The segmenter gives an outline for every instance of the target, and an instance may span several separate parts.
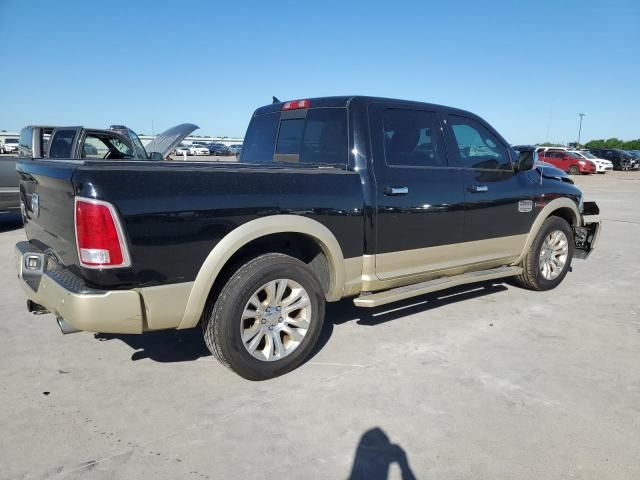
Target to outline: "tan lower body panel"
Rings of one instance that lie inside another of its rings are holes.
[[[45,307],[48,311],[63,319],[73,327],[78,330],[108,333],[142,333],[144,322],[140,295],[135,290],[109,291],[98,294],[79,294],[71,292],[60,285],[45,273],[41,278],[37,291],[32,290],[22,279],[21,285],[28,298],[34,302]]]
[[[459,275],[469,272],[489,269],[513,263],[521,253],[527,239],[526,234],[456,244],[395,252],[378,255],[364,255],[363,260],[361,291],[377,291],[427,281],[438,277]]]
[[[522,251],[527,239],[527,234],[503,237],[417,249],[386,253],[375,255],[375,276],[380,280],[384,280],[415,275],[425,272],[446,270],[464,265],[480,264],[511,257],[518,257]]]
[[[181,322],[189,296],[193,287],[193,282],[184,282],[180,283],[158,286],[141,288],[137,290],[142,297],[145,311],[146,329],[153,330],[172,328],[177,328]]]

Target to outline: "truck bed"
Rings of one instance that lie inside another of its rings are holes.
[[[27,160],[19,162],[18,171],[23,181],[21,194],[27,208],[26,232],[29,239],[43,251],[50,251],[62,265],[81,277],[92,287],[118,289],[192,281],[207,255],[220,240],[239,225],[259,217],[281,213],[307,216],[313,218],[335,232],[346,256],[362,256],[363,218],[363,196],[359,173],[336,168],[309,168],[304,166],[228,164],[181,161],[148,162],[140,161]],[[79,267],[74,228],[74,196],[106,200],[114,205],[122,221],[132,260],[131,268],[96,270]],[[30,202],[34,193],[38,196],[40,214],[36,219]]]

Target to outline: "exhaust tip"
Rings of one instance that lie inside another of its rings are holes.
[[[82,331],[78,329],[69,324],[68,322],[61,317],[57,317],[56,320],[62,334],[67,335],[65,334],[70,334],[79,332]]]

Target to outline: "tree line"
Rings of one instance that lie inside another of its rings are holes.
[[[614,137],[615,138],[591,140],[585,144],[585,148],[609,148],[613,149],[634,150],[640,150],[640,139],[625,141],[619,139]]]

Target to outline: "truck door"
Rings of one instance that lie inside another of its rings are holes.
[[[439,114],[435,111],[400,104],[386,103],[370,105],[369,114],[377,206],[375,211],[376,233],[375,274],[380,280],[446,269],[458,265],[458,243],[462,241],[464,214],[463,206],[464,194],[459,169],[452,168],[448,163]]]
[[[479,119],[456,114],[447,114],[446,119],[445,130],[448,141],[448,150],[462,168],[461,172],[464,178],[465,212],[463,243],[458,254],[465,264],[481,265],[487,263],[499,265],[520,254],[535,216],[533,201],[536,186],[526,172],[515,172],[511,160],[511,150],[503,140],[487,125]]]

